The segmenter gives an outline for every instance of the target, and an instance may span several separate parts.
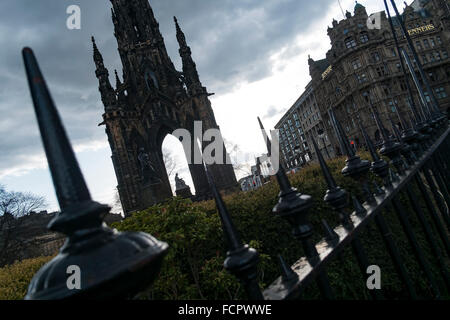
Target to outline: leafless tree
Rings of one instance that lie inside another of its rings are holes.
[[[251,173],[251,167],[248,163],[244,162],[241,162],[240,155],[242,155],[241,149],[238,145],[231,142],[227,140],[225,140],[225,146],[228,154],[231,160],[233,168],[235,172],[240,172],[246,175],[250,175]]]
[[[42,209],[47,205],[45,198],[31,193],[27,193],[7,191],[4,186],[0,185],[0,265],[4,264],[13,247],[14,248],[19,248],[22,240],[17,231],[23,221],[23,217]]]
[[[173,152],[168,149],[164,148],[163,151],[163,159],[166,169],[169,180],[170,181],[171,181],[173,176],[175,175],[177,170],[179,169],[179,165],[175,155],[174,156]]]

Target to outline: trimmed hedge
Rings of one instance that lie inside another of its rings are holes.
[[[31,279],[34,275],[45,263],[49,261],[52,257],[38,257],[40,258],[28,259],[0,268],[0,300],[18,300],[23,299],[26,294]]]
[[[173,198],[165,203],[151,207],[113,225],[119,231],[141,231],[150,233],[159,239],[168,242],[170,247],[169,252],[163,263],[160,275],[151,288],[139,295],[139,299],[245,299],[245,295],[238,281],[222,267],[226,251],[221,225],[214,201],[194,203],[178,198]],[[279,188],[277,182],[273,181],[258,190],[223,196],[229,211],[244,241],[257,249],[261,256],[258,273],[261,287],[266,287],[278,277],[280,272],[276,256],[281,253],[290,265],[304,255],[300,244],[291,236],[291,228],[287,222],[275,216],[271,211],[278,199]],[[294,175],[289,176],[292,184],[302,192],[313,196],[314,205],[308,215],[315,228],[314,240],[318,241],[324,236],[320,220],[324,217],[333,227],[338,224],[337,214],[322,200],[327,188],[318,165],[310,165]],[[350,248],[348,248],[328,266],[327,272],[337,299],[369,299],[365,282]],[[369,227],[361,233],[361,240],[368,254],[370,263],[379,265],[382,273],[382,289],[387,299],[402,299],[408,296],[397,275],[386,250],[382,239],[374,223],[370,223]],[[418,265],[395,213],[388,209],[383,213],[391,229],[398,247],[417,289],[419,296],[428,298],[433,297],[422,272]],[[13,273],[12,278],[19,276],[20,281],[10,280],[0,297],[5,298],[19,298],[25,294],[27,285],[34,271],[38,270],[38,264],[31,266],[24,261],[24,272]],[[399,199],[405,209],[416,232],[419,243],[431,265],[434,276],[440,279],[436,261],[430,252],[419,223],[405,198],[402,194]],[[343,157],[327,162],[338,184],[361,199],[362,195],[358,184],[340,174],[344,161]],[[304,292],[302,299],[319,299],[319,293],[314,283]],[[7,288],[12,285],[20,287],[10,293]],[[5,271],[0,269],[0,280]],[[447,295],[444,287],[440,290]],[[367,158],[368,154],[363,154],[362,158]]]

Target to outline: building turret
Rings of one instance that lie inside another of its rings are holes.
[[[96,67],[96,76],[99,81],[99,90],[101,94],[101,98],[104,105],[105,109],[112,108],[116,107],[116,99],[115,92],[109,81],[109,73],[107,69],[104,65],[103,57],[97,47],[95,41],[95,37],[94,39],[93,35],[91,39],[93,44],[93,57]]]
[[[187,88],[190,95],[193,96],[204,93],[206,93],[206,89],[203,87],[198,74],[195,62],[193,61],[190,47],[187,44],[185,36],[179,25],[176,17],[174,17],[176,28],[176,35],[179,45],[179,53],[182,59],[184,79]]]

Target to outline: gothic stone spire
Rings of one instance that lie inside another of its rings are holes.
[[[189,92],[193,96],[194,96],[200,93],[205,93],[206,89],[202,87],[202,84],[199,78],[195,62],[193,61],[190,47],[187,44],[185,36],[179,25],[178,21],[176,17],[174,17],[176,28],[176,34],[179,45],[179,53],[182,59],[184,79]]]
[[[93,57],[96,67],[96,76],[99,81],[99,90],[101,94],[102,101],[105,107],[106,108],[114,106],[116,102],[116,98],[114,90],[111,85],[109,79],[109,73],[107,69],[104,65],[103,58],[96,44],[95,39],[92,35],[91,39],[93,44]]]

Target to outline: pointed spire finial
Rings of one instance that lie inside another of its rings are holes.
[[[72,148],[55,105],[48,89],[33,52],[29,47],[23,50],[23,56],[30,89],[35,108],[43,141],[59,204],[62,210],[73,204],[91,201],[91,197]]]
[[[291,281],[298,280],[298,274],[294,272],[290,266],[285,262],[284,258],[280,255],[278,255],[279,264],[281,269],[282,279],[285,282],[289,282]]]
[[[322,154],[317,145],[314,139],[312,139],[313,146],[315,150],[319,163],[326,181],[328,186],[330,190],[334,190],[337,189],[337,185],[334,178],[331,173],[324,159]]]
[[[380,158],[376,150],[372,140],[370,138],[360,121],[359,126],[365,140],[367,146],[374,162],[380,160]]]
[[[176,17],[174,15],[174,20],[176,28],[176,35],[180,48],[180,50],[188,48],[186,40],[184,33],[181,28]]]
[[[372,114],[374,118],[378,128],[383,138],[383,141],[386,142],[390,141],[387,131],[383,124],[381,120],[378,112],[376,108],[371,104]]]
[[[355,156],[355,152],[354,149],[350,146],[348,138],[345,133],[340,123],[336,117],[334,112],[332,108],[330,108],[329,111],[329,115],[334,128],[336,134],[340,143],[341,147],[345,153],[348,158],[351,158]]]
[[[352,200],[353,206],[355,210],[356,215],[361,216],[366,215],[367,211],[362,205],[358,199],[353,195],[351,196]]]
[[[321,219],[321,223],[325,232],[325,238],[328,243],[334,244],[339,240],[339,236],[335,231],[329,224],[325,219]]]
[[[236,229],[224,202],[206,165],[205,166],[205,171],[209,185],[210,185],[216,204],[222,222],[225,235],[228,241],[230,251],[234,251],[244,246],[242,241]]]
[[[115,68],[114,73],[115,71],[116,85],[116,89],[120,89],[119,88],[122,84],[117,71]]]
[[[93,45],[93,51],[94,61],[98,68],[98,64],[102,65],[103,63],[103,58],[96,44],[96,42],[94,36],[91,36],[91,40]]]

